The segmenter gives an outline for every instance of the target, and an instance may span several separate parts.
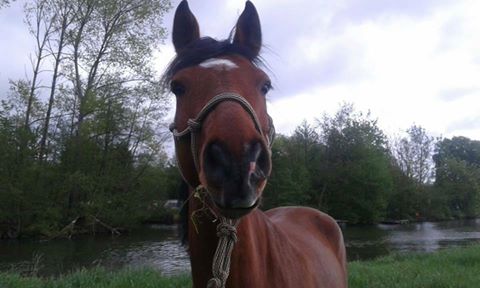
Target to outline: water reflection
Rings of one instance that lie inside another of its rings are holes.
[[[0,270],[7,270],[13,267],[18,271],[31,269],[32,255],[42,255],[40,275],[56,275],[85,267],[100,266],[114,270],[123,267],[151,267],[166,275],[178,274],[190,270],[189,259],[184,247],[180,245],[177,228],[168,226],[150,226],[123,236],[114,238],[103,235],[92,237],[78,237],[72,240],[60,239],[49,241],[0,241]],[[429,222],[403,225],[347,226],[342,227],[347,248],[348,260],[358,260],[369,259],[395,252],[405,252],[409,251],[428,252],[452,246],[461,246],[480,242],[480,219],[472,220],[433,223]]]
[[[117,267],[129,266],[136,267],[152,267],[161,270],[164,275],[174,275],[188,270],[189,266],[188,257],[185,251],[184,247],[180,246],[178,239],[167,239],[161,242],[149,241],[143,241],[124,249],[111,249],[104,251],[101,263],[102,266]]]
[[[432,223],[434,222],[417,223],[402,225],[384,225],[368,226],[346,227],[342,229],[343,231],[347,248],[347,253],[349,260],[356,260],[376,258],[376,257],[386,255],[392,252],[430,252],[447,247],[458,246],[462,246],[474,243],[480,243],[480,219],[468,220],[441,222]]]
[[[190,270],[189,259],[184,247],[181,246],[176,227],[168,226],[155,225],[134,231],[130,234],[115,238],[105,235],[78,237],[72,240],[60,239],[49,241],[0,241],[0,270],[7,270],[13,268],[17,271],[27,271],[31,268],[32,256],[41,255],[41,264],[39,272],[42,275],[57,275],[84,267],[101,266],[113,270],[123,267],[151,267],[166,275],[178,274]]]

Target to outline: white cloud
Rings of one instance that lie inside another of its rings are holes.
[[[8,83],[9,79],[14,80],[20,78],[24,78],[26,74],[28,75],[31,66],[29,60],[29,56],[32,50],[33,42],[23,21],[23,1],[13,2],[9,7],[0,9],[0,33],[1,37],[0,52],[0,99],[5,99],[5,93],[8,89],[9,84]]]
[[[414,123],[421,125],[434,134],[447,136],[460,135],[480,139],[480,127],[474,125],[462,126],[462,123],[471,123],[480,113],[478,102],[480,98],[480,65],[475,60],[479,50],[480,21],[473,11],[480,11],[479,2],[465,1],[454,6],[440,7],[421,17],[411,17],[391,11],[388,17],[374,18],[348,24],[337,34],[323,33],[321,27],[297,38],[292,45],[297,48],[298,53],[288,55],[294,63],[292,70],[298,72],[303,66],[306,79],[316,73],[320,77],[330,77],[324,74],[320,65],[316,71],[311,66],[324,64],[333,66],[328,69],[337,76],[324,83],[321,79],[306,82],[299,93],[292,93],[272,102],[270,108],[279,127],[279,132],[289,133],[304,119],[309,120],[320,116],[324,112],[332,113],[339,107],[331,103],[352,102],[359,109],[365,111],[370,109],[373,115],[378,117],[380,125],[390,134],[407,128]],[[461,92],[457,99],[453,98],[447,100],[443,97],[450,91]],[[329,62],[328,57],[338,58],[338,55],[347,57],[347,62],[339,60]],[[448,34],[451,21],[455,21],[455,35]],[[291,67],[282,67],[287,71]]]

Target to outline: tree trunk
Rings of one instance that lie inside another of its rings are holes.
[[[58,72],[62,57],[62,52],[64,45],[65,32],[67,28],[68,19],[68,15],[64,15],[62,22],[58,47],[57,52],[55,58],[55,63],[50,92],[49,100],[46,114],[45,121],[40,142],[39,157],[40,163],[47,157],[46,148],[46,144],[50,122],[51,113],[55,97],[56,85],[58,77]]]

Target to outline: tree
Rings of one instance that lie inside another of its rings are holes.
[[[480,215],[480,141],[471,140],[465,137],[454,137],[451,139],[444,139],[437,144],[436,151],[434,158],[436,170],[435,193],[442,195],[450,215],[456,218],[473,217]]]
[[[344,219],[356,223],[373,223],[379,220],[384,216],[387,203],[388,195],[391,189],[392,179],[389,173],[389,160],[386,145],[386,137],[377,125],[376,120],[371,119],[369,114],[365,115],[355,112],[353,105],[344,104],[332,118],[326,115],[318,123],[321,130],[321,139],[326,148],[325,158],[322,164],[320,177],[326,188],[326,205],[329,213],[338,219]]]
[[[23,232],[24,228],[32,223],[32,219],[36,217],[38,210],[34,208],[45,203],[46,197],[38,190],[31,189],[35,186],[36,175],[38,168],[35,162],[35,144],[37,134],[24,127],[25,119],[25,108],[29,99],[30,83],[27,81],[20,80],[15,82],[11,82],[10,94],[8,99],[3,101],[0,107],[0,147],[0,199],[0,234],[7,234],[8,237],[16,237]],[[41,112],[39,103],[35,101],[32,104],[31,112],[34,116]],[[38,222],[42,222],[44,216],[47,217],[48,212],[45,208],[40,217],[36,218]],[[3,225],[5,230],[1,229]]]
[[[55,135],[50,126],[51,113],[55,103],[63,103],[56,109],[60,115],[70,115],[70,121],[57,121],[56,126],[62,129],[63,137],[73,137],[73,141],[67,141],[69,154],[69,163],[66,168],[74,174],[89,169],[84,160],[89,158],[88,154],[96,150],[84,151],[88,147],[93,148],[93,142],[100,147],[98,159],[102,159],[97,172],[101,175],[106,175],[109,154],[121,146],[127,148],[134,158],[147,151],[158,152],[158,147],[164,138],[153,131],[158,131],[152,124],[165,113],[165,95],[160,88],[151,64],[153,49],[165,38],[165,31],[161,24],[162,16],[169,7],[169,2],[164,0],[148,1],[66,1],[58,0],[47,2],[57,19],[55,33],[50,43],[54,64],[51,89],[40,146],[41,158],[48,157],[47,143],[50,135]],[[62,81],[60,98],[56,101],[56,84],[60,75],[67,81]],[[79,204],[73,194],[83,193],[72,191],[69,197],[69,206],[73,207]]]
[[[0,9],[6,7],[8,7],[10,3],[16,1],[14,0],[0,0]]]
[[[407,137],[401,138],[394,142],[393,153],[398,166],[405,174],[407,177],[411,178],[420,185],[426,183],[431,182],[433,178],[433,163],[432,158],[435,142],[434,137],[429,136],[424,128],[413,124],[407,131]]]
[[[470,139],[466,137],[454,137],[451,139],[444,139],[438,142],[436,146],[435,154],[433,157],[436,165],[435,168],[440,169],[447,158],[454,158],[459,160],[464,161],[470,165],[477,167],[480,167],[480,141]],[[443,174],[437,175],[437,179],[442,179]]]
[[[435,143],[434,138],[428,135],[425,129],[417,125],[413,125],[406,130],[407,136],[393,140],[391,150],[392,157],[391,170],[393,177],[393,188],[389,200],[387,211],[389,218],[396,219],[416,219],[425,216],[430,213],[426,209],[429,205],[431,188],[429,186],[433,178],[434,174],[432,157]]]
[[[25,233],[43,233],[47,235],[77,218],[90,215],[116,225],[137,223],[143,219],[150,203],[166,196],[167,191],[162,189],[160,195],[145,191],[151,187],[142,183],[156,179],[155,184],[165,188],[172,187],[171,169],[167,167],[163,145],[166,130],[161,121],[166,112],[166,95],[158,82],[152,59],[154,49],[167,37],[162,22],[163,15],[171,7],[168,0],[140,1],[100,1],[32,0],[26,7],[26,21],[37,44],[35,55],[32,59],[32,80],[11,81],[11,95],[0,108],[0,236],[5,235],[4,226],[9,235]],[[40,86],[40,80],[48,83],[48,87]]]
[[[50,14],[48,4],[47,6],[47,1],[38,0],[27,4],[25,7],[26,17],[26,21],[29,27],[29,32],[35,39],[36,46],[35,57],[31,58],[32,66],[32,80],[30,84],[30,88],[25,115],[25,123],[24,125],[27,130],[30,129],[30,120],[32,105],[38,96],[37,94],[38,78],[41,72],[41,65],[42,63],[48,55],[46,55],[46,46],[52,33],[54,20]]]
[[[41,18],[41,22],[51,28],[45,41],[48,45],[52,65],[51,84],[40,144],[39,154],[41,159],[48,157],[47,143],[51,142],[49,138],[59,126],[51,127],[52,114],[55,110],[61,117],[70,116],[69,131],[80,138],[79,133],[90,133],[83,126],[86,120],[92,122],[101,105],[124,102],[128,103],[128,98],[138,96],[140,90],[149,93],[140,95],[143,103],[131,109],[146,108],[157,102],[155,111],[164,111],[164,93],[159,87],[151,61],[154,48],[165,39],[165,31],[162,25],[162,16],[170,7],[169,1],[164,0],[148,1],[94,1],[36,0],[27,11],[31,11],[28,18]],[[70,105],[55,108],[54,105],[59,102],[64,103],[68,101]],[[62,90],[60,96],[65,99],[56,99],[57,90]],[[81,157],[81,149],[79,148],[77,157]],[[60,124],[68,124],[64,120]],[[128,108],[121,111],[128,112]],[[109,136],[113,133],[104,133]],[[147,115],[152,116],[151,112]]]
[[[313,151],[315,147],[319,142],[319,136],[313,127],[308,124],[305,119],[299,126],[297,126],[292,136],[292,140],[296,143],[299,148],[301,148],[298,152],[302,154],[303,163],[307,169],[309,164],[313,160],[312,158],[314,155]]]
[[[39,146],[39,158],[41,162],[47,155],[46,151],[46,145],[48,134],[50,127],[51,116],[55,98],[55,94],[57,90],[57,82],[59,78],[60,69],[60,65],[64,57],[63,52],[65,45],[67,34],[67,30],[74,20],[73,15],[73,7],[69,1],[51,1],[47,2],[40,0],[36,0],[49,6],[49,15],[45,18],[49,19],[50,24],[53,28],[53,34],[57,37],[48,37],[48,41],[50,54],[53,59],[53,73],[51,77],[51,81],[50,90],[44,124],[42,129],[42,133]]]
[[[417,220],[417,218],[425,216],[424,209],[424,202],[427,198],[426,191],[423,186],[419,186],[415,180],[407,176],[401,168],[397,164],[396,158],[390,161],[390,173],[392,177],[392,190],[388,198],[387,213],[387,219],[406,219]]]
[[[310,177],[309,172],[304,162],[305,156],[303,153],[303,144],[300,144],[291,137],[287,137],[282,135],[278,135],[272,148],[272,172],[264,193],[264,199],[263,203],[264,208],[270,208],[288,205],[308,205],[308,192],[311,188]]]

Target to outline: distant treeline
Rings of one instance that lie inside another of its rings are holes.
[[[476,217],[480,215],[480,141],[471,140],[465,137],[454,137],[450,139],[433,139],[422,127],[414,125],[407,130],[406,136],[388,139],[370,116],[355,112],[352,105],[344,104],[334,116],[326,115],[311,125],[305,122],[298,126],[292,136],[279,136],[273,146],[273,172],[264,194],[264,207],[268,208],[284,205],[306,205],[325,211],[337,219],[346,220],[350,223],[373,223],[387,219],[436,220]]]

